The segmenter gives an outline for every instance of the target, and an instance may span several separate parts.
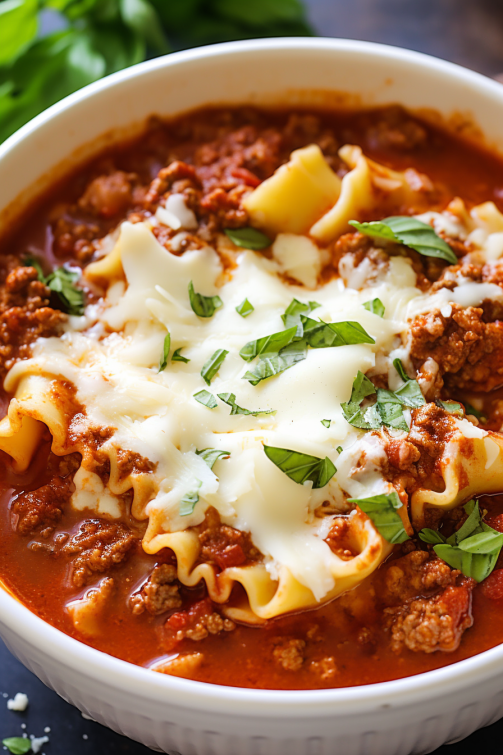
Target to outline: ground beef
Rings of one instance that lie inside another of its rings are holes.
[[[82,587],[92,578],[95,573],[103,573],[120,563],[127,557],[136,543],[136,539],[131,531],[124,524],[100,519],[86,519],[81,524],[78,533],[74,534],[63,546],[60,552],[65,555],[72,557],[72,581],[75,586]]]
[[[385,601],[392,604],[402,603],[420,595],[428,595],[432,592],[455,584],[460,575],[460,571],[451,569],[447,564],[427,551],[415,550],[402,557],[393,561],[388,567],[385,574]]]
[[[410,354],[416,369],[420,368],[426,360],[433,359],[438,365],[446,385],[454,390],[468,389],[487,392],[503,384],[503,322],[484,322],[482,308],[470,307],[464,309],[453,303],[451,313],[447,318],[438,310],[415,318],[410,325]]]
[[[201,544],[200,560],[214,564],[221,570],[259,560],[261,556],[259,552],[254,546],[248,533],[244,533],[227,525],[222,524],[218,512],[211,506],[207,511],[204,522],[197,528],[199,540]]]
[[[335,659],[331,656],[327,656],[318,661],[312,661],[309,666],[309,670],[324,682],[332,682],[338,671]]]
[[[172,651],[178,643],[187,638],[195,641],[199,641],[211,635],[219,634],[223,631],[232,631],[236,626],[230,619],[224,618],[214,610],[212,602],[208,597],[193,604],[189,608],[171,615],[166,621],[163,628],[162,639],[163,646],[167,652]]]
[[[81,209],[104,218],[111,218],[125,212],[132,202],[132,186],[137,177],[133,174],[127,174],[123,171],[115,171],[110,174],[99,176],[88,185],[78,204]]]
[[[182,600],[180,596],[178,584],[174,584],[176,579],[177,573],[175,566],[167,564],[162,564],[155,567],[152,573],[146,583],[139,592],[131,597],[130,602],[132,610],[135,615],[139,615],[146,610],[152,615],[159,615],[172,609],[179,608],[182,604]]]
[[[60,334],[64,323],[67,319],[65,314],[50,307],[50,291],[38,278],[37,270],[33,267],[15,266],[11,258],[2,258],[0,265],[0,377],[2,378],[18,359],[25,359],[31,357],[31,345],[38,337],[48,337]]]
[[[64,457],[60,460],[53,456],[48,465],[54,467],[55,474],[47,484],[35,490],[18,494],[12,499],[12,511],[17,519],[16,526],[18,532],[22,535],[30,535],[37,531],[43,531],[44,536],[48,536],[62,516],[63,510],[68,503],[74,490],[73,475],[79,465],[79,458],[77,454]]]
[[[152,462],[139,454],[129,450],[117,449],[116,456],[119,475],[119,481],[123,480],[132,474],[139,474],[153,472],[157,467],[157,463]]]
[[[350,541],[350,528],[348,518],[338,517],[333,520],[328,534],[325,540],[334,554],[343,560],[349,560],[355,557],[356,553]]]
[[[291,639],[279,638],[274,641],[275,646],[273,650],[273,657],[276,663],[280,665],[284,670],[291,671],[299,671],[305,661],[304,653],[306,642],[300,639]]]
[[[391,648],[398,653],[405,647],[414,652],[432,653],[438,651],[452,652],[458,648],[464,631],[472,625],[473,621],[471,610],[471,585],[450,586],[438,595],[431,598],[420,598],[395,609],[386,609],[391,619]]]

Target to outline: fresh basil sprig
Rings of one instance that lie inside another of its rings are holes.
[[[193,281],[191,281],[188,287],[190,304],[196,315],[203,318],[208,318],[213,316],[216,310],[222,307],[223,303],[221,299],[218,295],[208,297],[194,291]]]
[[[269,247],[272,243],[271,239],[259,230],[252,227],[244,227],[246,228],[232,229],[225,229],[225,233],[235,245],[241,247],[253,250],[261,250]]]
[[[206,362],[201,370],[201,375],[207,384],[210,385],[213,378],[216,374],[229,352],[223,349],[217,349]]]
[[[2,740],[3,746],[7,748],[12,755],[24,755],[31,750],[31,740],[26,737],[11,737]]]
[[[159,366],[158,373],[164,371],[167,365],[169,355],[171,340],[170,333],[168,332],[164,339],[163,346],[163,350]]]
[[[200,456],[203,459],[210,469],[212,469],[217,460],[221,458],[226,458],[230,457],[230,452],[225,451],[211,448],[206,448],[208,449],[196,450],[196,454]]]
[[[397,493],[394,491],[388,495],[382,494],[360,499],[348,499],[348,502],[357,504],[362,511],[370,518],[383,538],[392,544],[402,543],[409,539],[404,527],[403,522],[397,510],[401,508],[402,504]]]
[[[204,389],[193,395],[193,396],[198,402],[210,409],[217,408],[218,404],[214,396],[209,392]]]
[[[196,479],[193,490],[192,490],[183,496],[179,503],[179,516],[187,516],[192,514],[199,499],[199,492],[198,492],[202,485],[202,481]]]
[[[439,558],[455,569],[459,569],[465,576],[473,578],[478,582],[483,581],[495,568],[503,543],[503,534],[495,530],[483,522],[480,512],[479,505],[472,500],[465,504],[464,508],[469,517],[459,529],[447,539],[439,532],[429,529],[423,529],[418,533],[421,540],[433,545],[433,549]]]
[[[380,317],[384,317],[385,311],[385,306],[379,298],[373,298],[375,299],[363,303],[363,307],[370,312]]]
[[[247,298],[246,298],[235,308],[237,313],[241,315],[244,319],[254,311],[253,305],[249,302]]]
[[[173,362],[180,362],[187,363],[191,360],[187,358],[182,355],[181,354],[181,348],[177,348],[179,349],[176,349],[171,358],[172,363]]]
[[[241,407],[236,404],[236,396],[232,393],[222,393],[217,395],[223,402],[231,406],[231,410],[230,415],[241,415],[254,416],[276,414],[276,410],[249,410]]]
[[[291,479],[299,484],[303,484],[307,481],[313,481],[313,489],[323,488],[329,482],[337,471],[335,466],[331,460],[327,457],[323,459],[310,455],[287,449],[264,445],[264,451],[267,457],[283,472]]]
[[[457,264],[457,257],[447,243],[439,237],[431,226],[413,217],[407,216],[392,216],[379,221],[365,222],[361,223],[350,219],[349,224],[356,228],[360,232],[372,237],[403,244],[424,256],[439,258],[453,264]]]

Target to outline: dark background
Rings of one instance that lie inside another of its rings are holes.
[[[309,18],[319,35],[367,40],[405,47],[452,61],[491,76],[503,75],[503,0],[307,0]],[[23,730],[38,737],[43,736],[45,727],[51,727],[50,742],[41,750],[48,755],[145,755],[151,751],[88,720],[84,720],[79,712],[58,697],[14,659],[0,641],[0,738],[22,735]],[[437,749],[437,755],[470,755],[474,752],[501,751],[495,745],[503,738],[503,721],[478,732],[462,742]],[[3,694],[12,697],[19,691],[28,693],[30,704],[25,714],[8,711]]]

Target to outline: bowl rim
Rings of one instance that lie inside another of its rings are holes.
[[[136,697],[183,705],[194,710],[217,712],[252,717],[276,718],[280,715],[318,718],[329,715],[354,714],[391,707],[397,708],[423,701],[435,690],[435,697],[446,695],[461,687],[497,676],[503,665],[503,644],[447,666],[400,679],[366,685],[318,690],[276,690],[234,687],[213,684],[156,673],[98,650],[70,636],[43,620],[2,587],[0,582],[0,624],[27,643],[33,645],[37,650],[85,677],[93,678],[118,689],[133,689]],[[258,51],[299,50],[318,52],[323,49],[372,56],[434,71],[475,87],[503,103],[503,88],[501,84],[462,66],[422,53],[372,42],[333,38],[289,37],[229,42],[177,52],[141,63],[108,76],[68,96],[31,120],[0,145],[0,160],[43,126],[77,104],[119,84],[164,68],[172,68],[192,61]]]

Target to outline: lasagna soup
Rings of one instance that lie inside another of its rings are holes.
[[[168,122],[152,118],[140,139],[112,147],[54,187],[5,235],[0,260],[0,369],[3,387],[0,429],[0,578],[5,588],[45,621],[88,645],[155,672],[233,686],[285,689],[340,687],[384,681],[423,672],[474,655],[503,641],[503,213],[503,165],[498,158],[396,107],[336,112],[239,108],[200,110]]]

